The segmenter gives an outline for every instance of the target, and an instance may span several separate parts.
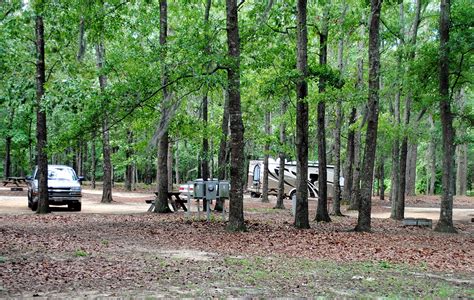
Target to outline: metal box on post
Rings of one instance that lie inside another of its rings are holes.
[[[230,188],[229,181],[219,181],[219,185],[218,194],[219,198],[229,198],[229,190]]]
[[[203,181],[194,181],[194,198],[197,199],[203,199],[205,196],[205,187],[206,189],[205,182]]]
[[[216,181],[207,181],[205,182],[206,186],[206,196],[205,194],[206,199],[215,199],[217,198],[218,186],[218,182]]]

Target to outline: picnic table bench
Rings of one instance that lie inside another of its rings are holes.
[[[187,211],[187,207],[183,204],[188,202],[186,201],[188,200],[180,198],[180,192],[178,191],[170,191],[172,192],[168,192],[168,196],[167,194],[169,205],[170,203],[174,211],[178,211],[180,206],[184,211]],[[150,206],[148,210],[148,212],[152,212],[154,210],[155,206],[155,199],[151,200],[145,200],[146,203],[150,204]],[[155,192],[155,195],[158,196],[158,192]]]
[[[26,183],[26,181],[25,177],[6,177],[3,181],[3,186],[6,186],[8,184],[15,184],[18,188],[22,183]]]

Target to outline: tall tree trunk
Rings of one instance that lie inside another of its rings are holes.
[[[411,196],[415,196],[416,194],[416,172],[417,154],[417,150],[418,144],[417,143],[409,142],[408,147],[407,167],[406,174],[407,172],[406,185],[406,195]]]
[[[206,88],[202,101],[202,118],[204,129],[204,134],[202,144],[202,153],[201,168],[202,176],[203,180],[207,180],[209,177],[209,142],[207,129],[208,127],[208,92]],[[208,41],[209,41],[207,26],[209,22],[209,18],[211,5],[211,0],[207,0],[206,3],[205,13],[204,20],[206,27],[205,33]],[[205,49],[206,54],[210,53],[209,43]],[[203,201],[204,207],[207,201]]]
[[[219,145],[218,164],[218,180],[222,180],[226,179],[226,169],[227,163],[226,165],[227,150],[229,127],[229,95],[227,87],[224,91],[224,99],[223,116],[221,126],[221,137]]]
[[[267,138],[266,142],[265,140],[264,153],[264,171],[263,176],[262,197],[262,202],[267,203],[269,202],[268,195],[268,189],[269,166],[268,168],[269,159],[270,143]],[[269,138],[271,134],[271,115],[270,111],[266,111],[265,114],[265,134],[268,139]]]
[[[350,210],[356,210],[359,208],[360,196],[360,176],[361,138],[361,132],[360,134],[361,128],[355,132],[354,130],[353,145],[353,149],[354,155],[352,171],[352,183],[350,197],[350,206],[347,208]],[[357,76],[356,89],[362,90],[364,86],[363,80],[364,68],[363,52],[365,51],[364,43],[362,40],[358,42],[358,47],[359,57],[357,61]],[[365,28],[361,25],[360,34],[365,36]],[[363,17],[361,22],[365,22],[365,17]],[[357,116],[354,116],[354,123],[355,121]]]
[[[462,196],[467,194],[467,185],[468,163],[468,145],[464,138],[464,132],[469,132],[465,126],[461,126],[458,130],[458,139],[461,141],[458,145],[456,149],[456,160],[457,164],[456,177],[456,195]],[[464,88],[461,88],[457,96],[457,103],[460,110],[465,109],[466,103],[466,97]]]
[[[391,218],[397,220],[403,219],[403,215],[401,215],[400,204],[400,170],[401,162],[400,139],[397,133],[394,139],[392,146],[392,162],[391,185],[390,197],[391,203]],[[404,29],[404,6],[402,0],[399,4],[399,15],[401,27],[399,33],[400,37],[398,41],[400,50],[398,51],[397,60],[397,70],[396,89],[395,102],[393,108],[394,127],[399,128],[401,125],[401,118],[400,114],[401,108],[402,80],[404,72],[402,62],[402,49],[404,41],[405,30]]]
[[[353,182],[353,175],[355,152],[354,154],[355,149],[354,145],[355,139],[355,130],[352,125],[355,123],[357,114],[357,109],[353,106],[349,117],[348,129],[347,148],[347,157],[345,169],[345,177],[344,188],[342,197],[344,201],[349,203],[351,199],[352,190]]]
[[[456,190],[456,194],[460,196],[463,196],[467,194],[467,170],[468,162],[467,158],[468,148],[466,143],[457,146],[457,160],[456,158],[457,163],[456,182],[457,186]]]
[[[10,111],[9,118],[7,128],[7,133],[5,139],[5,152],[4,173],[4,178],[10,177],[11,175],[11,151],[12,139],[11,130],[13,129],[13,125],[16,108],[11,106]]]
[[[167,155],[168,153],[167,162],[167,171],[168,191],[172,191],[173,189],[173,172],[172,174],[173,168],[173,142],[171,141],[170,140],[168,144],[168,148]]]
[[[243,141],[244,129],[242,118],[240,92],[240,42],[238,20],[238,11],[237,0],[226,0],[226,15],[228,54],[231,64],[227,71],[228,78],[229,98],[230,133],[231,139],[231,143],[230,192],[230,205],[228,230],[233,231],[242,231],[246,230],[243,212],[243,187],[244,155],[243,151],[245,142]]]
[[[284,188],[285,182],[284,178],[285,174],[285,165],[286,155],[285,151],[286,139],[286,123],[283,119],[288,107],[288,103],[286,98],[283,98],[281,102],[280,112],[280,116],[282,120],[280,124],[280,141],[279,164],[279,173],[278,190],[276,206],[273,208],[278,209],[285,209],[284,202],[285,197],[286,197]]]
[[[429,176],[428,195],[433,195],[435,194],[436,172],[436,143],[437,145],[436,138],[436,128],[434,122],[433,117],[430,113],[428,120],[429,118],[430,128],[430,138],[429,149],[427,158],[429,167]]]
[[[440,111],[442,127],[443,155],[442,195],[441,202],[440,217],[434,231],[456,233],[452,218],[453,212],[453,193],[454,186],[453,182],[454,174],[454,141],[453,118],[450,105],[449,84],[449,38],[450,16],[450,0],[441,0],[440,9],[439,35],[440,39],[439,74]]]
[[[394,219],[400,220],[404,220],[405,203],[406,177],[407,164],[408,146],[408,137],[406,132],[404,134],[401,145],[400,152],[399,180],[398,197],[396,205],[396,218]],[[405,105],[405,112],[404,121],[405,129],[408,129],[410,117],[411,101],[410,97],[407,97]]]
[[[296,197],[295,228],[309,228],[308,205],[308,186],[307,182],[308,176],[308,115],[309,113],[308,104],[305,99],[308,94],[308,86],[306,80],[308,74],[307,51],[308,38],[307,37],[307,0],[297,0],[297,69],[299,73],[299,77],[296,84],[297,103],[296,112],[296,138],[295,142],[296,146],[297,162],[296,189]]]
[[[125,154],[127,162],[125,173],[125,188],[128,192],[132,190],[132,184],[134,172],[133,168],[133,164],[131,160],[133,153],[132,146],[133,148],[133,133],[131,130],[127,130],[127,143],[125,151]]]
[[[204,95],[202,101],[202,117],[204,132],[202,143],[202,152],[200,164],[202,178],[206,181],[210,178],[209,169],[209,151],[208,126],[208,91],[206,86]],[[209,43],[210,39],[208,29],[209,18],[211,5],[211,0],[207,0],[206,3],[205,13],[204,20],[206,28],[205,33],[207,42]],[[205,48],[205,53],[210,55],[210,49],[208,43]],[[203,211],[207,211],[207,201],[203,201]]]
[[[382,5],[382,0],[371,0],[371,15],[369,29],[369,91],[367,107],[367,122],[366,139],[364,155],[361,182],[361,195],[357,225],[354,230],[367,232],[371,230],[371,195],[373,179],[374,165],[376,153],[378,120],[379,84],[380,84],[379,75],[380,66],[379,37],[380,14]]]
[[[96,188],[96,171],[97,167],[96,150],[96,140],[95,133],[94,133],[92,138],[91,147],[91,188],[94,189]]]
[[[107,110],[108,102],[105,98],[105,89],[107,85],[107,77],[104,73],[99,76],[99,83],[102,94],[104,103],[103,109],[104,117],[103,115],[102,129],[103,141],[102,139],[103,149],[103,191],[102,196],[101,203],[109,203],[113,201],[112,196],[112,171],[111,156],[111,152],[108,121],[108,108]],[[96,46],[97,69],[101,70],[104,68],[105,58],[105,49],[101,41]]]
[[[46,150],[47,144],[47,122],[46,111],[42,106],[42,102],[44,95],[44,85],[46,80],[45,73],[45,53],[44,49],[45,45],[44,36],[44,30],[43,17],[40,15],[36,15],[36,53],[37,57],[36,64],[36,105],[37,127],[36,133],[37,141],[37,152],[38,178],[38,202],[37,213],[42,214],[50,213],[48,197],[48,159]]]
[[[343,119],[342,110],[342,99],[338,98],[336,105],[336,116],[334,134],[334,157],[335,159],[334,164],[333,187],[334,185],[333,196],[333,203],[332,214],[336,216],[342,216],[341,207],[340,208],[341,200],[341,188],[340,184],[341,166],[341,135],[342,117]],[[344,35],[342,35],[339,40],[338,47],[338,65],[341,76],[344,72]],[[341,25],[344,21],[348,6],[345,2],[344,2],[341,17]]]
[[[11,147],[12,137],[8,134],[6,138],[5,139],[5,153],[4,172],[4,178],[7,178],[11,176]]]
[[[414,196],[416,192],[416,171],[417,149],[417,142],[409,143],[408,145],[408,151],[406,172],[407,176],[406,181],[406,195]],[[416,48],[417,35],[420,22],[421,18],[420,16],[421,12],[421,4],[422,0],[415,0],[415,17],[412,26],[411,25],[412,30],[410,42],[411,46],[409,49],[408,62],[408,73],[412,73],[411,69],[416,55],[415,46]],[[411,110],[411,103],[414,95],[414,91],[409,86],[409,90],[407,94],[406,105],[406,110],[409,111]],[[408,113],[406,121],[407,128],[410,121]]]
[[[327,178],[326,140],[325,127],[326,127],[325,116],[325,101],[319,101],[317,109],[317,124],[318,152],[318,169],[319,173],[318,180],[318,202],[315,220],[318,222],[329,222],[331,221],[328,210]],[[326,67],[327,63],[327,49],[329,13],[329,7],[327,4],[324,9],[321,28],[319,35],[320,39],[320,46],[319,63],[321,67]],[[325,80],[322,76],[319,80],[319,94],[325,94],[326,83]]]
[[[202,142],[202,148],[201,163],[200,168],[201,166],[201,172],[203,180],[207,180],[209,177],[209,140],[207,135],[208,119],[208,97],[209,96],[205,95],[202,100],[202,117],[204,129],[204,134]],[[204,203],[206,202],[205,200]]]
[[[82,15],[80,19],[79,30],[78,50],[77,56],[77,60],[80,62],[83,60],[86,50],[85,28],[85,21],[83,16]]]
[[[385,176],[385,170],[384,166],[385,162],[385,158],[383,155],[380,160],[379,167],[379,192],[380,190],[379,197],[380,195],[380,200],[385,200],[385,188],[384,184]]]
[[[178,185],[181,181],[180,179],[179,166],[179,141],[177,140],[176,142],[175,157],[174,163],[175,167],[175,180]]]
[[[218,180],[226,180],[226,172],[228,161],[228,144],[229,122],[229,95],[228,88],[223,90],[224,98],[224,102],[223,117],[221,127],[221,131],[222,133],[219,146],[218,163]],[[214,208],[217,211],[222,211],[224,204],[222,199],[218,199]]]
[[[360,178],[361,172],[360,174],[361,160],[361,135],[360,131],[356,131],[354,137],[354,158],[353,175],[353,179],[352,183],[350,203],[349,210],[358,210],[360,201]]]
[[[408,141],[407,132],[409,124],[410,118],[411,95],[407,95],[405,101],[404,125],[403,126],[404,132],[402,138],[400,147],[399,166],[399,179],[397,191],[397,201],[395,205],[396,215],[395,219],[400,220],[404,219],[405,198],[406,178],[407,153],[408,151]],[[401,38],[400,42],[400,46],[403,47],[405,43],[405,29],[404,6],[403,1],[399,1],[400,13],[400,25],[401,23],[400,34]],[[399,68],[403,70],[402,53],[400,49],[399,56]]]
[[[76,158],[75,165],[75,169],[78,176],[82,176],[83,175],[83,171],[82,167],[83,165],[82,161],[83,151],[82,152],[83,145],[82,147],[83,142],[82,141],[78,141],[77,144],[77,146],[75,150],[75,160]]]
[[[168,27],[167,16],[167,0],[160,0],[160,36],[159,41],[162,48],[160,55],[162,60],[161,81],[163,88],[163,96],[161,106],[161,117],[159,127],[157,166],[157,196],[155,202],[155,213],[168,213],[172,212],[168,205],[168,153],[169,135],[166,122],[169,112],[168,107],[170,96],[166,87],[168,80],[167,75],[167,69],[165,61],[166,57],[167,31]]]

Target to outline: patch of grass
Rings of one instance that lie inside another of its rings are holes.
[[[380,261],[379,263],[379,267],[383,269],[389,269],[393,267],[389,262],[385,261]]]
[[[443,298],[451,297],[454,293],[454,289],[449,286],[442,286],[438,288],[437,294],[436,296]]]
[[[74,254],[75,257],[85,257],[89,255],[89,253],[84,250],[80,249],[77,249]]]
[[[107,240],[101,240],[101,244],[105,246],[108,246],[109,245],[109,241]]]
[[[6,261],[6,257],[0,256],[0,263],[5,263]]]

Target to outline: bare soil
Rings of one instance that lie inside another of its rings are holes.
[[[291,202],[285,201],[286,210],[273,210],[275,199],[268,203],[246,197],[244,203],[248,232],[232,233],[226,231],[226,221],[222,220],[222,214],[213,214],[210,223],[198,218],[194,201],[192,213],[179,212],[164,215],[145,212],[148,207],[144,200],[153,198],[153,193],[147,192],[135,193],[114,191],[114,204],[100,204],[100,191],[84,190],[83,212],[71,212],[61,208],[54,209],[52,214],[36,215],[26,207],[26,192],[13,192],[0,187],[0,298],[63,298],[130,297],[137,298],[160,297],[293,297],[422,297],[436,298],[455,297],[474,298],[474,227],[469,218],[474,210],[474,198],[461,198],[455,211],[455,223],[459,234],[439,234],[428,228],[404,227],[401,222],[379,217],[390,211],[388,203],[374,199],[373,233],[356,233],[352,231],[357,221],[354,212],[343,211],[347,217],[332,217],[332,223],[311,223],[311,230],[297,230],[292,227]],[[436,222],[439,202],[435,197],[417,197],[408,200],[408,206],[416,206],[411,211],[422,210]],[[310,217],[315,215],[315,200],[310,200]]]

